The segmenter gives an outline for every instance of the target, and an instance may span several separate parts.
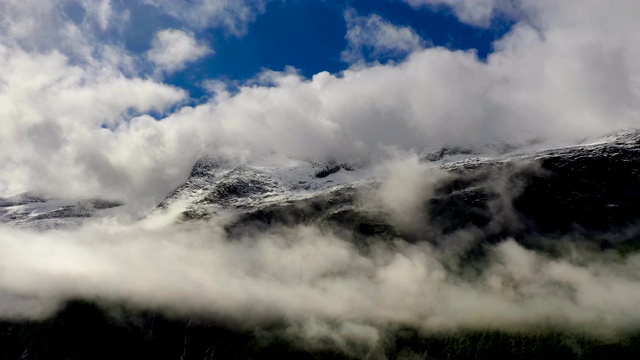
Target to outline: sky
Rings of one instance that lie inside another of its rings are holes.
[[[509,19],[495,19],[491,25],[485,28],[460,22],[448,7],[425,7],[413,8],[405,2],[392,0],[372,1],[294,1],[270,2],[264,12],[248,25],[245,34],[241,36],[229,36],[228,31],[220,28],[207,29],[200,35],[217,50],[217,55],[211,54],[183,71],[172,75],[166,80],[170,83],[188,89],[192,97],[202,96],[202,89],[194,86],[199,78],[212,78],[245,81],[254,77],[264,69],[281,71],[289,67],[295,68],[302,76],[309,78],[315,74],[324,71],[338,73],[347,69],[354,60],[378,61],[384,63],[403,60],[410,51],[398,49],[376,52],[371,44],[362,44],[360,48],[354,49],[350,58],[341,54],[349,47],[350,39],[346,37],[348,26],[356,23],[358,18],[374,17],[399,27],[404,27],[415,35],[414,46],[443,46],[451,49],[476,50],[480,58],[485,59],[491,51],[493,41],[502,36],[511,26]]]
[[[202,155],[219,154],[247,163],[268,152],[299,159],[329,159],[362,165],[374,164],[399,154],[441,146],[474,146],[492,142],[523,144],[538,139],[566,143],[638,125],[639,34],[635,18],[639,5],[633,0],[619,0],[615,5],[598,1],[466,0],[184,0],[93,0],[27,1],[7,0],[0,3],[0,101],[0,194],[7,196],[30,190],[65,197],[112,196],[149,210],[185,179],[193,163]]]

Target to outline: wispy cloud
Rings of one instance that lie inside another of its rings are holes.
[[[345,19],[347,23],[347,32],[345,36],[348,43],[348,48],[342,52],[341,56],[343,61],[350,63],[364,61],[368,58],[375,60],[381,57],[392,57],[396,58],[405,56],[417,50],[424,48],[426,43],[420,37],[412,28],[404,26],[397,26],[387,21],[378,15],[374,14],[364,17],[358,16],[353,9],[345,12]]]
[[[485,27],[489,25],[492,19],[500,13],[504,13],[511,10],[520,0],[515,1],[503,0],[402,0],[416,8],[428,6],[434,8],[440,6],[447,6],[451,8],[460,21],[473,25]]]
[[[186,25],[198,28],[223,27],[232,34],[241,35],[246,32],[246,26],[254,19],[256,15],[264,11],[266,4],[271,0],[197,0],[186,2],[177,2],[170,0],[141,0],[147,4],[152,5]]]

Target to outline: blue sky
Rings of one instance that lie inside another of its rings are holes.
[[[396,26],[409,27],[425,41],[425,46],[441,46],[454,50],[475,50],[480,59],[485,59],[492,50],[492,43],[510,30],[513,22],[501,17],[493,18],[489,26],[477,26],[461,22],[447,5],[414,8],[400,0],[326,0],[320,1],[304,0],[270,1],[262,13],[257,15],[254,21],[249,22],[245,32],[238,34],[230,33],[227,28],[219,27],[199,29],[195,33],[196,38],[210,46],[215,52],[192,63],[186,68],[167,76],[166,82],[187,89],[194,99],[206,95],[199,83],[203,79],[219,79],[227,81],[244,81],[252,78],[265,69],[281,71],[290,66],[298,70],[300,74],[308,78],[322,70],[337,74],[352,65],[341,58],[341,53],[348,45],[345,11],[352,11],[361,17],[376,15]],[[132,11],[146,14],[144,21],[131,23],[132,31],[127,31],[126,46],[132,52],[143,52],[147,50],[154,33],[168,26],[180,27],[179,23],[148,6],[135,5]],[[403,60],[407,53],[377,56],[365,50],[365,60],[369,62],[377,61],[384,63]]]

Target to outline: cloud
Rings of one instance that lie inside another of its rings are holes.
[[[125,149],[113,142],[105,142],[114,133],[102,127],[115,127],[126,120],[129,113],[161,112],[168,107],[183,100],[186,96],[184,91],[167,85],[139,78],[128,78],[116,69],[73,66],[66,56],[56,52],[36,55],[19,49],[0,46],[0,64],[6,71],[0,74],[3,89],[0,93],[1,117],[9,120],[0,132],[1,145],[0,166],[6,173],[1,182],[2,188],[29,183],[28,187],[47,192],[54,191],[61,196],[83,196],[88,195],[86,186],[68,187],[68,180],[83,178],[84,185],[106,189],[111,187],[104,180],[113,179],[113,185],[118,187],[125,184],[130,175],[123,172],[119,165],[127,162],[128,155],[116,153]]]
[[[263,12],[269,0],[196,0],[188,2],[177,2],[170,0],[143,0],[144,3],[154,6],[169,15],[188,26],[199,28],[223,27],[232,34],[241,35],[245,33],[247,24],[254,20],[255,16]]]
[[[103,31],[107,30],[111,22],[114,12],[112,6],[111,0],[101,0],[96,3],[94,2],[86,2],[83,4],[90,14],[92,12],[96,19],[101,30]]]
[[[436,184],[447,178],[447,172],[436,168],[429,168],[420,162],[416,154],[403,154],[382,163],[376,167],[377,178],[384,179],[374,193],[363,196],[363,200],[371,209],[379,209],[386,213],[385,217],[389,223],[408,234],[423,234],[427,230],[425,225],[428,221],[425,209],[425,199],[430,199],[433,194],[432,192]]]
[[[435,247],[427,243],[381,242],[371,238],[366,247],[356,245],[330,232],[312,227],[295,227],[256,232],[250,237],[227,239],[223,231],[224,221],[205,224],[176,224],[172,218],[151,217],[137,224],[125,224],[108,220],[71,230],[52,230],[45,232],[3,227],[0,242],[0,293],[2,318],[35,318],[49,314],[68,298],[80,298],[123,302],[130,305],[190,316],[205,315],[237,320],[249,327],[275,320],[302,327],[312,337],[327,333],[373,341],[378,338],[377,331],[388,326],[409,326],[428,331],[475,330],[517,330],[532,326],[554,326],[559,329],[608,336],[622,333],[640,323],[640,316],[634,311],[640,294],[637,272],[640,260],[637,254],[621,257],[611,253],[600,254],[576,247],[552,257],[523,248],[512,240],[487,246],[488,259],[477,275],[467,276],[459,267],[466,259],[452,258],[445,247]],[[324,328],[323,323],[338,324],[339,332]]]
[[[512,5],[508,0],[402,0],[416,8],[427,6],[434,7],[444,5],[452,8],[455,14],[461,21],[472,25],[481,26],[488,26],[490,22],[497,12],[504,11],[510,7],[507,6]]]
[[[212,51],[208,46],[198,43],[193,35],[177,29],[166,29],[156,33],[152,43],[152,48],[147,52],[147,56],[150,61],[156,64],[159,69],[169,73],[183,69],[186,65],[212,53]]]
[[[347,33],[345,37],[348,43],[348,48],[342,52],[341,57],[344,62],[352,63],[365,60],[367,58],[377,59],[381,57],[401,57],[424,47],[425,43],[415,31],[411,27],[396,26],[380,17],[379,15],[373,14],[366,17],[360,17],[352,10],[345,11],[345,19],[347,22]]]
[[[199,105],[178,107],[158,122],[145,112],[171,109],[185,99],[186,92],[150,79],[136,70],[136,58],[119,47],[85,34],[83,26],[66,19],[54,5],[30,8],[28,2],[4,3],[3,35],[0,55],[3,68],[0,98],[4,124],[0,134],[0,189],[5,195],[33,189],[61,195],[93,196],[97,194],[123,198],[142,207],[152,207],[184,180],[191,165],[203,154],[224,154],[247,162],[270,151],[297,158],[332,158],[342,162],[374,164],[401,152],[410,152],[445,145],[479,145],[498,140],[516,143],[537,137],[564,144],[624,127],[638,126],[640,37],[634,15],[640,12],[640,5],[633,1],[623,1],[615,7],[603,5],[596,1],[574,2],[526,2],[527,21],[518,22],[508,34],[494,44],[495,51],[483,62],[473,52],[453,51],[439,47],[414,49],[404,61],[387,65],[369,64],[337,74],[322,72],[307,80],[294,72],[267,72],[268,86],[256,79],[227,92],[219,82],[210,100]],[[365,29],[370,21],[383,28],[388,24],[375,17],[355,18],[354,25]],[[50,32],[52,41],[45,44],[40,35]]]

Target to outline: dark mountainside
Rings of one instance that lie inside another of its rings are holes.
[[[626,132],[607,142],[556,149],[493,159],[473,159],[441,165],[447,174],[423,201],[423,212],[414,226],[397,226],[385,213],[362,205],[362,194],[375,190],[377,184],[336,186],[307,196],[255,203],[237,201],[280,191],[281,185],[272,179],[246,168],[237,168],[221,175],[216,161],[204,160],[196,164],[187,183],[165,198],[158,211],[172,207],[173,200],[196,188],[206,194],[192,202],[182,214],[181,221],[206,221],[223,208],[241,212],[236,221],[225,228],[232,239],[275,226],[316,224],[325,230],[348,234],[358,246],[366,247],[368,239],[375,237],[390,241],[398,237],[410,242],[427,241],[440,246],[447,246],[447,240],[463,233],[474,237],[476,245],[464,254],[463,263],[470,267],[482,266],[486,246],[512,238],[525,247],[554,254],[568,240],[603,252],[632,253],[639,249],[640,191],[640,132]],[[286,332],[283,325],[277,323],[257,329],[214,319],[178,316],[170,317],[149,311],[131,308],[126,305],[71,301],[52,318],[40,321],[5,321],[0,324],[0,359],[236,359],[253,358],[340,359],[363,358],[450,359],[530,359],[553,358],[577,359],[622,358],[637,359],[640,354],[640,332],[631,331],[614,339],[605,340],[552,327],[543,327],[515,332],[466,330],[429,334],[414,329],[393,327],[384,330],[382,346],[364,350],[356,344],[337,346],[329,341],[311,345]],[[350,171],[349,165],[332,165],[318,171],[318,177],[324,180],[341,171]],[[42,201],[36,198],[23,201]]]
[[[473,159],[440,166],[450,173],[436,187],[432,197],[424,200],[424,217],[416,220],[426,220],[425,232],[409,232],[399,229],[389,222],[386,214],[373,212],[359,204],[358,192],[370,190],[366,188],[343,187],[304,199],[278,203],[244,212],[230,230],[243,229],[249,224],[259,227],[311,223],[347,229],[361,239],[374,235],[389,239],[399,236],[406,240],[440,242],[443,237],[459,231],[471,232],[482,242],[494,243],[511,236],[522,244],[536,249],[543,245],[534,241],[540,238],[560,238],[570,235],[575,239],[582,239],[605,248],[627,249],[635,246],[638,236],[637,224],[640,219],[640,152],[640,133],[633,133],[608,143],[542,151],[534,154],[510,157],[499,160]]]
[[[549,358],[570,359],[636,359],[640,349],[640,333],[630,334],[623,339],[615,341],[598,340],[585,335],[566,333],[551,329],[518,333],[491,331],[466,331],[454,333],[424,334],[409,328],[386,329],[381,345],[370,349],[359,347],[355,344],[347,351],[341,351],[329,342],[310,345],[284,333],[276,326],[253,330],[204,319],[172,319],[150,312],[129,310],[119,306],[102,307],[79,301],[72,301],[54,317],[42,322],[5,323],[1,324],[0,346],[3,359],[283,359],[360,359],[364,358],[413,359],[537,359]]]

